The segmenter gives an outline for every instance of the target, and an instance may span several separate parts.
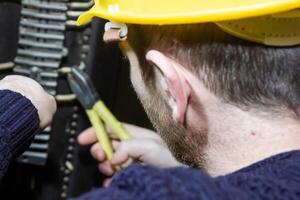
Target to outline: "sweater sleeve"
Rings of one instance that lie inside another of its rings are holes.
[[[20,150],[24,145],[33,138],[35,132],[39,126],[39,117],[36,109],[30,101],[19,93],[14,92],[7,90],[0,90],[0,179],[3,177],[6,171],[11,160]]]

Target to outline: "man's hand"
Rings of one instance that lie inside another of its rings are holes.
[[[43,128],[47,126],[51,121],[54,114],[56,110],[56,104],[55,99],[51,96],[41,87],[39,83],[38,83],[32,79],[26,77],[15,75],[10,75],[12,76],[7,76],[1,80],[0,81],[0,90],[9,90],[20,93],[21,94],[31,101],[33,105],[34,105],[38,112],[40,121],[40,128]]]
[[[115,172],[113,165],[119,165],[123,167],[126,167],[131,164],[135,161],[140,161],[146,164],[148,164],[163,168],[181,166],[184,164],[179,163],[172,155],[163,141],[158,134],[150,130],[132,125],[127,124],[123,124],[124,128],[128,131],[131,137],[130,139],[123,141],[118,140],[110,132],[110,136],[112,140],[112,144],[115,151],[111,161],[106,160],[105,154],[101,146],[98,142],[93,128],[90,128],[81,133],[78,138],[78,142],[82,145],[86,145],[93,144],[90,150],[93,157],[100,162],[99,169],[103,174],[108,176],[112,176]],[[109,178],[104,183],[106,186],[109,180]]]

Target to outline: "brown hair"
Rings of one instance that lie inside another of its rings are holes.
[[[137,54],[142,70],[144,80],[150,84],[153,76],[152,67],[146,62],[145,57],[146,52],[151,49],[155,49],[164,53],[198,75],[208,88],[218,96],[228,102],[242,106],[262,106],[266,108],[283,107],[291,109],[296,115],[300,115],[300,46],[286,47],[270,47],[242,40],[232,36],[224,32],[216,25],[211,23],[205,24],[178,25],[166,26],[150,26],[130,25],[128,41]]]

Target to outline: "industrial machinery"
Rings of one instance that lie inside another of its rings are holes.
[[[122,56],[116,45],[106,45],[100,40],[105,22],[100,20],[92,21],[82,27],[76,27],[75,21],[79,15],[94,4],[91,0],[16,0],[14,1],[0,1],[0,77],[10,74],[18,74],[30,77],[38,81],[48,92],[56,97],[58,104],[58,110],[51,125],[41,133],[36,135],[33,141],[24,153],[18,157],[16,162],[12,164],[7,175],[3,181],[0,188],[1,198],[5,196],[11,199],[25,198],[34,200],[39,199],[43,200],[64,199],[77,196],[95,187],[100,187],[103,178],[97,169],[97,163],[89,156],[89,147],[80,147],[76,141],[76,137],[81,131],[90,126],[83,110],[70,89],[65,74],[68,70],[75,66],[85,70],[89,74],[102,98],[106,104],[120,120],[146,127],[151,127],[131,88],[128,78],[128,64]]]

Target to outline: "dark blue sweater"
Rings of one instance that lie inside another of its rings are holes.
[[[21,95],[17,93],[6,90],[0,90],[0,181],[5,173],[12,158],[18,155],[25,148],[23,148],[33,137],[35,132],[39,126],[39,119],[37,111],[30,101]]]
[[[300,200],[300,151],[292,151],[273,156],[229,175],[213,178],[198,170],[187,168],[160,169],[150,166],[134,165],[116,174],[109,188],[94,190],[77,199],[78,200],[144,200],[194,200],[245,200],[243,199],[252,200]],[[27,99],[16,93],[5,91],[0,91],[0,177],[4,174],[12,157],[18,149],[27,139],[32,137],[33,134],[38,127],[39,122],[37,112],[33,106]]]
[[[198,170],[187,168],[159,169],[154,167],[138,165],[134,165],[119,173],[115,176],[109,188],[94,190],[76,200],[121,200],[175,200],[254,200],[300,200],[300,151],[293,151],[274,156],[231,174],[224,176],[213,178]]]

